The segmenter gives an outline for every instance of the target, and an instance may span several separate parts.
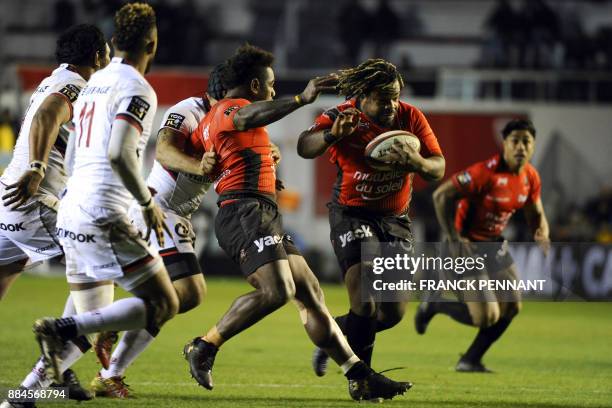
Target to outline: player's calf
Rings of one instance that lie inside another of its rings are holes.
[[[493,325],[499,320],[500,316],[500,310],[499,306],[497,302],[468,302],[467,305],[472,321],[473,326],[483,329],[489,327]]]
[[[12,284],[23,270],[26,263],[28,259],[23,259],[25,260],[15,262],[7,265],[0,265],[0,301],[3,299]]]

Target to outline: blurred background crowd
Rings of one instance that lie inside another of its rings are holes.
[[[166,88],[188,81],[193,96],[202,93],[207,71],[246,41],[276,53],[277,95],[298,93],[310,77],[356,64],[368,57],[384,57],[401,68],[407,83],[403,99],[421,108],[429,118],[448,159],[447,176],[467,164],[471,144],[454,145],[452,141],[470,132],[460,121],[482,115],[495,116],[483,136],[491,140],[488,152],[496,150],[500,123],[517,114],[531,117],[538,129],[538,151],[533,161],[542,175],[544,204],[550,217],[553,241],[612,243],[612,182],[610,178],[610,120],[612,89],[612,0],[338,0],[151,0],[157,14],[160,43],[154,73],[176,77]],[[22,73],[35,68],[49,71],[52,65],[56,34],[75,23],[96,23],[110,39],[113,30],[112,15],[125,2],[121,0],[0,0],[0,170],[8,161],[31,89]],[[271,127],[272,139],[281,139],[280,147],[293,166],[280,167],[289,189],[283,199],[288,227],[295,229],[304,249],[315,248],[331,259],[331,247],[322,226],[319,230],[308,223],[315,217],[325,226],[325,213],[317,210],[332,192],[317,186],[323,173],[333,176],[334,169],[321,173],[321,162],[313,164],[295,157],[295,140],[314,115],[337,100],[324,98],[291,126]],[[435,241],[439,232],[431,204],[432,187],[421,183],[411,203],[421,240]],[[531,237],[519,214],[507,232],[510,239],[529,241]],[[178,101],[178,97],[160,99],[160,111]],[[215,210],[211,199],[202,211],[208,218]],[[470,162],[488,158],[480,152]],[[308,179],[300,179],[296,172],[307,174]]]

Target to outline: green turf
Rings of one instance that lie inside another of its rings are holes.
[[[417,336],[412,327],[413,307],[399,326],[379,335],[374,360],[376,369],[405,366],[406,370],[390,372],[391,378],[412,380],[415,385],[406,395],[384,405],[420,407],[612,407],[612,303],[528,303],[507,333],[493,348],[485,360],[497,374],[460,374],[452,371],[459,353],[465,349],[475,333],[474,329],[461,326],[444,317],[436,317],[425,336]],[[164,328],[158,338],[126,374],[136,398],[121,402],[101,399],[85,404],[94,407],[119,406],[164,407],[354,407],[346,391],[346,382],[335,365],[325,378],[315,377],[310,368],[311,346],[302,328],[295,308],[289,305],[225,345],[217,357],[214,375],[217,387],[211,392],[198,387],[191,378],[181,352],[184,343],[213,324],[235,297],[248,289],[244,281],[209,279],[209,297],[197,310],[177,317]],[[37,347],[29,328],[36,317],[61,314],[67,289],[63,279],[24,276],[19,279],[0,306],[0,387],[15,386],[29,370],[37,356]],[[325,286],[326,298],[332,312],[341,313],[346,310],[346,295],[340,286]],[[88,381],[97,371],[94,355],[90,353],[75,366],[82,381]],[[39,406],[59,407],[58,403]]]

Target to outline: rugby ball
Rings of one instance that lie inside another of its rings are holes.
[[[372,167],[379,170],[391,170],[393,167],[390,156],[393,151],[392,147],[396,141],[408,144],[417,151],[420,151],[421,144],[419,138],[413,134],[409,132],[401,130],[393,130],[379,135],[368,143],[365,149],[365,157],[368,164]]]

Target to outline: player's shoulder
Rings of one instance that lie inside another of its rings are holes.
[[[494,174],[498,171],[500,162],[500,155],[495,155],[487,159],[476,162],[469,166],[468,170],[472,175],[477,176],[489,176]]]
[[[120,64],[118,71],[119,77],[117,85],[117,89],[120,95],[124,97],[135,96],[143,96],[156,102],[157,98],[155,91],[148,81],[135,69],[131,66],[126,64]]]
[[[423,112],[417,107],[404,101],[400,100],[399,102],[398,113],[399,117],[408,123],[410,123],[410,120],[414,118],[420,118],[424,117]]]
[[[162,127],[168,127],[183,132],[191,133],[197,128],[201,120],[207,112],[207,109],[202,99],[202,98],[192,97],[180,101],[166,110],[163,120],[163,123]]]
[[[184,115],[199,111],[206,112],[206,107],[201,97],[189,97],[189,98],[182,100],[170,107],[167,111],[182,114]]]
[[[216,103],[211,110],[212,115],[206,115],[217,118],[230,116],[232,112],[239,109],[244,106],[252,103],[246,99],[240,98],[224,98]]]
[[[535,167],[531,163],[527,163],[525,166],[525,171],[528,178],[531,183],[536,183],[540,181],[540,177],[539,173]]]
[[[87,81],[79,74],[71,69],[67,64],[62,64],[52,72],[51,75],[44,80],[40,85],[48,86],[50,91],[53,92],[60,93],[68,98],[72,102],[74,102],[83,88],[87,85]]]

